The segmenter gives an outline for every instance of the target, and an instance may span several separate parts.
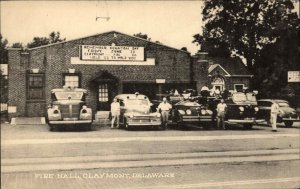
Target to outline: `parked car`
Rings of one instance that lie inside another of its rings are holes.
[[[205,128],[206,128],[210,125],[209,124],[216,120],[212,110],[209,109],[207,105],[202,105],[194,101],[184,100],[186,101],[181,101],[177,103],[174,105],[171,118],[173,123],[176,123],[178,127],[181,127],[186,125],[186,123],[191,123],[199,125],[201,125]]]
[[[292,126],[294,122],[298,122],[300,121],[295,109],[291,107],[290,106],[288,102],[289,101],[277,99],[260,99],[262,100],[258,100],[259,112],[259,116],[264,119],[269,123],[270,119],[270,113],[271,107],[273,103],[277,103],[279,107],[279,112],[277,118],[277,122],[281,123],[283,122],[284,123],[286,127],[292,127]]]
[[[160,113],[151,111],[151,106],[154,105],[150,102],[148,97],[144,95],[140,94],[121,94],[114,97],[119,101],[121,109],[120,120],[120,125],[121,125],[127,129],[131,127],[144,126],[149,126],[159,128],[161,125],[161,117]]]
[[[51,96],[52,102],[47,111],[47,121],[50,127],[50,130],[52,130],[56,127],[67,126],[85,127],[90,130],[92,122],[92,109],[87,106],[85,100],[87,94],[87,90],[79,88],[75,88],[67,87],[69,88],[64,87],[66,88],[54,89],[51,92]]]
[[[225,116],[225,120],[227,124],[242,124],[245,129],[251,129],[253,125],[253,124],[262,122],[265,120],[261,119],[258,119],[258,113],[259,109],[257,105],[256,94],[257,93],[251,92],[233,92],[231,96],[227,100],[226,98],[225,102],[227,105],[227,111]],[[217,105],[218,101],[216,101]]]

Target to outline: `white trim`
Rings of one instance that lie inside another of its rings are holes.
[[[209,73],[210,73],[215,69],[218,67],[220,67],[227,75],[224,76],[232,76],[219,64],[214,64],[215,66],[216,67],[212,69]],[[213,65],[212,64],[212,66],[213,66]]]
[[[236,85],[243,85],[243,89],[242,87],[243,90],[245,86],[245,84],[241,84],[243,83],[239,84],[234,84],[234,90],[236,90]]]
[[[225,75],[225,77],[253,77],[255,75]]]
[[[148,66],[155,66],[155,58],[147,58],[146,61],[88,61],[80,60],[80,58],[78,57],[71,57],[71,64],[77,64],[94,65],[131,65]]]

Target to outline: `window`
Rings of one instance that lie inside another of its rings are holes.
[[[234,84],[234,90],[238,91],[242,91],[244,88],[244,84]]]
[[[29,74],[27,78],[27,99],[30,100],[44,100],[44,94],[45,96],[44,89],[44,74]]]
[[[81,87],[81,75],[78,73],[63,73],[63,86],[72,87]]]
[[[99,102],[108,102],[108,88],[107,84],[100,84],[99,87]]]

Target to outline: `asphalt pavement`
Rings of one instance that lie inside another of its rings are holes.
[[[94,124],[93,131],[79,131],[69,130],[50,132],[47,125],[11,125],[7,124],[1,125],[1,188],[7,188],[11,189],[18,188],[68,188],[300,188],[300,175],[299,170],[300,164],[300,145],[299,140],[300,124],[296,123],[293,128],[285,128],[282,124],[278,127],[279,132],[275,133],[271,132],[271,128],[264,124],[255,126],[250,130],[245,130],[241,127],[235,125],[229,130],[216,130],[212,128],[207,130],[192,125],[183,130],[171,129],[166,131],[146,129],[138,129],[130,131],[117,129],[112,129]]]

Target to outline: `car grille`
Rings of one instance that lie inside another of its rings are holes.
[[[80,109],[80,105],[61,105],[60,108],[62,116],[62,118],[77,118],[79,117]]]

